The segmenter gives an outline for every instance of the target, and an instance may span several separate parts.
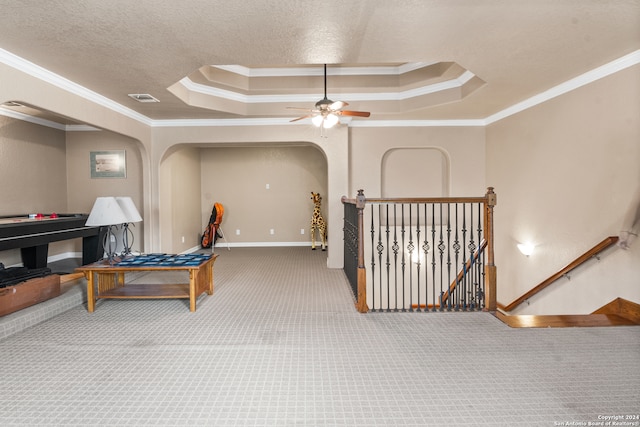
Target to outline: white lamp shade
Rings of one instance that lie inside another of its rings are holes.
[[[131,197],[116,197],[117,202],[125,215],[127,219],[126,223],[133,223],[142,221],[142,218],[137,209]]]
[[[115,197],[98,197],[95,202],[88,218],[85,224],[87,226],[103,226],[127,223],[128,221],[127,217],[123,211]]]

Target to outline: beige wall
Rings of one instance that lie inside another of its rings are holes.
[[[6,64],[0,64],[0,104],[9,101],[16,101],[48,112],[52,112],[79,122],[127,136],[138,142],[137,149],[140,153],[141,168],[142,202],[138,207],[143,213],[144,221],[139,227],[144,230],[143,235],[144,245],[147,250],[153,246],[158,229],[153,227],[153,214],[156,208],[153,204],[152,177],[150,162],[151,140],[151,130],[144,118],[86,89],[68,82],[61,86],[55,85],[39,78],[40,73],[33,70],[22,71]]]
[[[53,212],[64,213],[68,212],[67,201],[67,170],[65,140],[65,132],[15,119],[0,116],[0,182],[2,182],[2,195],[0,203],[0,215],[39,213],[47,214]]]
[[[459,196],[483,196],[486,191],[486,185],[492,185],[491,181],[485,184],[485,131],[483,127],[386,127],[384,128],[355,128],[351,130],[350,153],[350,196],[355,197],[358,189],[363,189],[366,196],[372,198],[383,196],[383,186],[385,161],[392,152],[400,150],[434,149],[446,159],[448,174],[448,194],[427,194],[426,190],[421,194],[413,194],[418,197]],[[405,179],[412,181],[423,174],[407,166],[404,170]],[[433,188],[431,184],[424,188]]]
[[[160,180],[163,190],[163,196],[160,201],[161,246],[163,251],[169,253],[183,253],[199,247],[199,236],[201,232],[200,203],[201,168],[200,163],[200,150],[196,147],[187,147],[176,150],[164,159],[160,167]]]
[[[496,248],[496,263],[498,267],[498,300],[506,305],[563,267],[606,237],[619,234],[625,212],[640,181],[640,66],[635,66],[488,126],[487,131],[487,182],[496,187],[498,205],[495,210]],[[619,296],[640,303],[640,243],[626,251],[617,249],[606,252],[599,262],[593,261],[570,275],[570,280],[562,279],[549,290],[534,298],[519,311],[529,313],[588,313]],[[516,248],[516,244],[530,241],[536,245],[535,253],[527,259]]]
[[[68,207],[67,200],[65,132],[16,119],[0,116],[0,188],[2,195],[0,199],[0,215],[8,215],[38,213],[48,214],[53,213],[71,213],[72,209]],[[8,266],[17,264],[21,262],[19,249],[0,252],[0,261]],[[57,250],[52,246],[50,253],[55,254]]]
[[[75,131],[67,132],[66,139],[67,176],[66,183],[68,191],[68,206],[71,211],[89,213],[97,197],[110,196],[127,196],[131,197],[139,212],[144,217],[142,174],[142,159],[139,144],[131,138],[108,131]],[[91,178],[90,163],[90,151],[102,151],[104,150],[124,150],[126,161],[126,178]],[[130,228],[134,234],[133,250],[138,251],[145,251],[142,228],[142,224],[136,224]]]
[[[67,132],[49,127],[0,116],[0,179],[5,196],[0,204],[0,215],[39,213],[89,213],[97,196],[131,196],[141,214],[144,214],[142,199],[142,160],[138,144],[130,138],[107,131],[77,132]],[[123,179],[104,178],[90,179],[90,154],[92,150],[126,150],[127,177]],[[49,257],[55,259],[79,255],[82,250],[81,238],[66,241],[54,242],[49,245]],[[9,266],[21,263],[19,249],[0,252],[0,261]],[[135,250],[144,250],[142,226],[133,226]]]
[[[201,148],[202,174],[202,204],[201,223],[207,225],[214,201],[222,203],[225,210],[222,227],[229,244],[310,244],[309,224],[313,209],[310,191],[320,192],[323,198],[327,198],[327,162],[321,151],[310,145],[293,146]],[[323,214],[328,221],[327,210],[323,208]],[[272,228],[275,234],[270,234]]]
[[[342,225],[343,207],[340,198],[348,193],[348,152],[349,147],[347,127],[338,127],[325,137],[321,137],[318,129],[306,125],[196,126],[161,126],[154,130],[154,140],[151,163],[160,164],[176,150],[190,146],[202,148],[241,147],[251,146],[269,149],[276,147],[304,146],[313,147],[321,152],[326,162],[326,195],[323,199],[323,209],[329,224],[329,242],[342,242]],[[153,198],[171,200],[166,183],[160,175],[155,176],[157,169],[151,171],[151,186],[159,189],[157,194],[152,194],[152,205],[157,206]],[[343,261],[343,244],[329,246],[327,257],[327,265],[332,268],[341,268]],[[201,215],[205,217],[205,212],[210,211],[211,206],[204,206],[206,199],[203,203]],[[159,233],[164,234],[166,230],[158,226]],[[244,166],[241,173],[250,174]],[[267,245],[274,240],[261,240]],[[166,250],[163,248],[152,246],[156,250]],[[224,231],[228,230],[225,217]],[[235,233],[234,227],[232,236],[226,236],[231,240]],[[213,203],[213,193],[208,204]],[[311,212],[305,208],[299,212]],[[275,234],[274,238],[279,238],[280,234]],[[258,196],[252,194],[246,197]],[[274,226],[267,226],[276,230]]]

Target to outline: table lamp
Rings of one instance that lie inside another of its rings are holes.
[[[114,231],[114,227],[119,224],[127,223],[128,219],[115,197],[98,197],[95,202],[87,220],[85,226],[92,226],[107,227],[107,232],[104,238],[103,245],[104,251],[107,255],[110,265],[114,262],[116,246],[116,237]]]
[[[117,202],[125,215],[127,219],[127,221],[123,223],[123,249],[122,256],[131,255],[131,249],[133,245],[134,238],[133,233],[129,228],[129,225],[137,222],[141,222],[142,218],[137,209],[131,197],[116,197]]]

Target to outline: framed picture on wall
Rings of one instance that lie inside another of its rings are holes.
[[[126,178],[126,163],[125,150],[110,150],[108,151],[91,151],[90,156],[91,178]]]

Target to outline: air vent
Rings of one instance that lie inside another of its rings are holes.
[[[146,103],[160,102],[159,101],[159,100],[149,94],[128,94],[128,96],[134,99],[139,102]]]

